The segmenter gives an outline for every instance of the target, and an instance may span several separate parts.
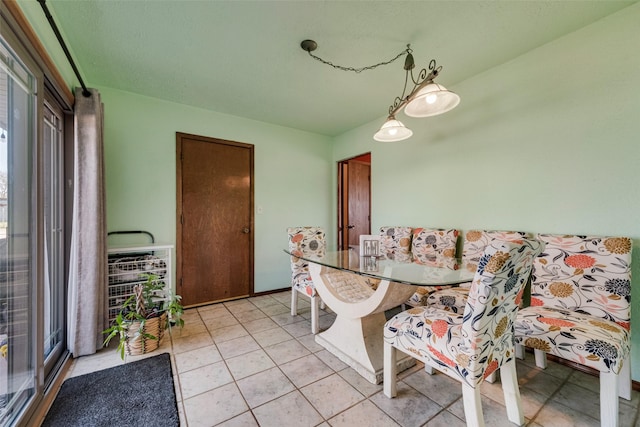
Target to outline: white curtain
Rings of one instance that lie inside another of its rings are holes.
[[[95,353],[102,345],[102,330],[106,327],[105,310],[107,294],[106,275],[107,262],[104,176],[103,153],[103,108],[98,90],[90,89],[91,97],[82,96],[82,89],[77,88],[75,93],[74,144],[74,184],[71,245],[68,298],[68,348],[74,357]]]

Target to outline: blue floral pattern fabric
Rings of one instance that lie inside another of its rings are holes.
[[[444,229],[414,228],[411,247],[411,252],[415,263],[444,268],[448,268],[453,269],[457,268],[456,250],[459,231],[455,229]],[[407,302],[408,305],[415,306],[425,305],[429,294],[440,288],[434,287],[419,287]]]
[[[629,332],[630,327],[631,263],[632,240],[624,237],[567,236],[563,235],[539,234],[538,239],[546,243],[546,249],[535,261],[532,275],[531,306],[520,311],[516,324],[516,342],[605,372],[619,373],[622,366],[621,361],[628,357],[630,351]]]
[[[425,300],[425,304],[455,313],[462,313],[466,304],[469,293],[469,284],[465,283],[456,288],[447,288],[428,294]]]
[[[382,255],[389,259],[393,259],[400,262],[411,262],[411,247],[412,227],[386,226],[380,228],[380,242]]]
[[[517,231],[476,230],[470,230],[465,233],[463,244],[463,248],[462,259],[464,264],[469,271],[475,271],[481,259],[484,254],[484,250],[492,240],[513,241],[517,241],[523,239],[530,239],[534,237],[532,233]]]
[[[386,323],[384,329],[384,342],[454,377],[474,388],[501,366],[514,358],[514,337],[513,326],[525,284],[528,279],[534,258],[540,253],[542,246],[538,241],[523,239],[519,242],[492,241],[484,251],[483,264],[477,269],[471,286],[464,313],[454,313],[429,306],[417,307],[398,314]]]
[[[325,251],[325,233],[321,227],[292,227],[287,229],[289,248],[292,254],[303,255],[307,255],[323,256]],[[292,283],[293,288],[302,292],[309,296],[314,296],[316,291],[309,273],[309,267],[308,263],[302,259],[291,255]]]
[[[493,240],[508,241],[516,241],[533,238],[531,233],[516,231],[473,230],[472,230],[470,230],[465,233],[463,245],[463,251],[462,255],[463,267],[475,272],[482,259],[485,249]],[[471,283],[465,283],[456,288],[446,288],[433,293],[427,296],[426,304],[431,305],[457,313],[463,311],[465,306],[468,293]]]
[[[413,234],[411,246],[411,250],[414,262],[430,266],[456,268],[456,248],[459,232],[457,229],[442,229],[414,228],[412,234]]]

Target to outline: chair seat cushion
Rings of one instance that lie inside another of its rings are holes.
[[[515,325],[516,343],[520,344],[568,359],[604,372],[619,373],[622,366],[622,360],[626,358],[630,351],[629,331],[616,323],[602,318],[567,310],[556,309],[540,306],[531,306],[519,311]]]
[[[413,354],[422,360],[432,364],[442,371],[474,386],[478,383],[478,376],[485,378],[497,368],[492,366],[484,372],[470,372],[470,356],[473,352],[464,339],[462,331],[463,321],[463,314],[456,314],[428,306],[421,306],[402,312],[395,316],[386,323],[384,329],[384,340],[408,354]]]
[[[435,292],[445,289],[451,288],[447,286],[424,286],[422,287],[418,287],[416,291],[405,304],[412,306],[412,307],[423,306],[427,305],[427,300],[429,296]]]
[[[469,293],[469,288],[461,286],[461,287],[445,289],[432,293],[427,296],[427,305],[455,313],[463,314]]]

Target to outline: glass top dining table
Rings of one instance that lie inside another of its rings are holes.
[[[470,271],[458,261],[454,260],[450,263],[440,262],[447,266],[437,267],[419,263],[410,254],[395,258],[375,256],[360,256],[360,247],[341,251],[325,251],[315,255],[304,254],[299,251],[284,250],[287,254],[308,261],[310,274],[314,287],[321,299],[336,315],[334,322],[329,328],[315,335],[315,341],[348,365],[373,384],[378,384],[382,381],[383,369],[383,328],[386,321],[385,311],[395,308],[406,302],[418,287],[458,286],[462,283],[472,281],[476,269]],[[397,361],[398,373],[415,363],[415,359],[407,355]],[[380,279],[378,284],[372,283],[371,279]]]
[[[393,259],[383,256],[360,256],[358,247],[352,249],[339,251],[327,251],[320,255],[306,255],[297,251],[293,252],[287,249],[283,250],[288,254],[300,258],[309,262],[336,269],[350,272],[376,279],[385,280],[416,286],[454,286],[473,280],[475,268],[471,271],[458,259],[454,259],[440,267],[422,264],[414,261],[414,257],[409,254],[402,257]]]

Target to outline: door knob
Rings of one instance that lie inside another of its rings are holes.
[[[348,229],[352,229],[355,228],[355,225],[348,225],[347,227]]]
[[[244,234],[248,234],[250,231],[250,229],[245,227],[243,230],[242,230]]]

